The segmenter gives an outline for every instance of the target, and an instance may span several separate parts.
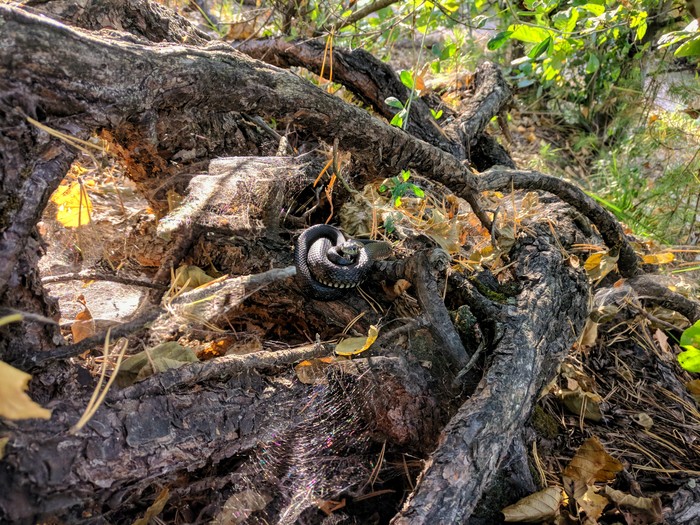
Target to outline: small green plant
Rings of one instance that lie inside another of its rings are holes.
[[[422,80],[414,78],[413,72],[409,70],[401,70],[399,77],[403,85],[410,90],[409,96],[405,103],[403,103],[395,97],[389,97],[384,101],[389,106],[400,110],[391,120],[390,124],[405,130],[408,123],[411,105],[413,100],[419,93],[422,86]],[[421,88],[417,87],[418,84]]]
[[[700,319],[683,332],[680,339],[680,346],[685,350],[678,355],[679,364],[687,371],[695,373],[700,373]]]
[[[417,198],[424,198],[425,194],[423,190],[412,182],[409,182],[410,176],[410,171],[406,170],[402,170],[401,175],[387,179],[380,187],[378,192],[382,193],[387,191],[391,191],[391,198],[393,205],[397,208],[401,206],[401,200],[406,194],[410,192]]]

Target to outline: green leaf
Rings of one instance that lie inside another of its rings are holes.
[[[410,89],[414,89],[414,82],[413,75],[412,71],[408,70],[402,70],[400,73],[400,79],[403,85]]]
[[[700,36],[683,43],[673,54],[678,57],[687,57],[700,56]]]
[[[589,3],[578,7],[589,12],[597,16],[601,16],[605,11],[605,6],[603,5],[593,3]]]
[[[385,103],[391,107],[398,109],[403,109],[404,106],[402,102],[395,97],[389,97],[385,99]]]
[[[591,74],[595,73],[600,67],[600,62],[598,58],[594,53],[590,53],[586,67],[586,73]]]
[[[684,347],[691,346],[698,348],[700,348],[700,319],[688,328],[681,334],[680,341],[680,345]]]
[[[401,128],[403,127],[404,117],[405,113],[405,109],[403,109],[395,115],[394,116],[390,122],[391,125]]]
[[[548,37],[532,48],[532,49],[527,55],[529,58],[534,60],[544,53],[549,47],[552,42],[552,37]]]
[[[437,111],[431,108],[430,109],[431,113],[433,117],[435,120],[439,120],[440,118],[443,114],[443,110],[439,110]]]
[[[512,34],[512,31],[505,31],[497,34],[489,40],[487,44],[487,48],[492,51],[499,49],[507,40],[509,40]]]
[[[402,178],[405,183],[406,180],[407,182],[410,177],[410,171],[408,170],[402,170],[401,175]]]
[[[678,360],[680,365],[686,370],[690,372],[696,373],[700,373],[700,349],[693,346],[685,346],[686,350],[678,355]]]
[[[413,192],[416,197],[420,198],[424,198],[425,196],[425,192],[419,187],[413,184],[411,184],[410,188]]]
[[[379,191],[381,193],[385,192],[388,189],[386,185],[382,184],[379,188],[378,192]]]
[[[537,26],[532,26],[521,24],[516,24],[509,27],[509,31],[512,31],[510,38],[530,43],[536,44],[549,37],[554,36],[552,32],[544,28]]]
[[[402,202],[401,200],[401,196],[397,196],[394,200],[394,205],[396,208],[400,207]]]

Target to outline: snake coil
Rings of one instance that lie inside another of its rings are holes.
[[[350,289],[359,285],[366,277],[373,264],[373,259],[388,255],[391,249],[389,243],[379,242],[366,245],[357,241],[347,240],[339,229],[329,225],[322,224],[313,226],[305,230],[298,238],[295,245],[294,262],[297,270],[296,279],[305,294],[317,299],[327,301],[342,298]]]

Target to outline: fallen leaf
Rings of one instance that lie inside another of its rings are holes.
[[[606,452],[596,437],[592,437],[585,441],[579,448],[569,464],[563,472],[567,489],[573,491],[569,494],[577,499],[582,497],[593,482],[600,482],[609,481],[615,478],[617,473],[622,470],[622,464]]]
[[[183,288],[186,290],[191,290],[215,280],[215,278],[210,276],[199,267],[192,265],[182,265],[176,270],[173,285],[179,289]]]
[[[84,309],[76,315],[75,321],[71,325],[71,332],[73,336],[73,342],[75,343],[92,336],[96,333],[96,329],[95,322],[90,311],[83,301]]]
[[[643,255],[642,259],[645,264],[659,265],[663,264],[667,264],[675,260],[675,254],[668,252],[663,252],[663,253]]]
[[[51,197],[51,201],[58,206],[56,218],[63,226],[70,228],[75,228],[89,223],[92,210],[92,203],[86,191],[82,188],[80,183],[76,181],[66,186],[62,185],[55,191]]]
[[[8,419],[15,420],[36,418],[45,419],[50,419],[51,415],[51,411],[42,407],[33,401],[26,393],[31,375],[17,369],[0,360],[0,416]]]
[[[513,522],[536,523],[551,519],[556,515],[562,500],[562,492],[560,487],[549,487],[523,498],[514,504],[502,509],[506,522]]]
[[[685,385],[687,389],[697,403],[700,404],[700,379],[696,379],[688,382]]]
[[[335,354],[343,356],[347,356],[360,354],[370,348],[375,341],[378,335],[378,328],[372,324],[369,329],[367,337],[354,337],[346,339],[337,344],[335,348]]]
[[[300,381],[305,384],[323,384],[327,383],[326,370],[336,359],[332,357],[324,357],[322,358],[316,358],[309,360],[305,360],[295,366],[295,373]]]
[[[169,498],[169,488],[164,488],[159,494],[151,506],[146,511],[143,517],[138,519],[133,522],[133,525],[147,525],[162,512]]]
[[[615,268],[619,256],[610,256],[608,252],[599,252],[590,255],[584,264],[584,268],[587,272],[589,277],[592,281],[599,281]]]
[[[156,373],[161,372],[173,368],[177,368],[189,362],[197,362],[198,360],[194,352],[190,349],[182,346],[175,342],[167,342],[152,348],[138,353],[128,358],[122,363],[117,376],[117,384],[122,387],[126,387],[144,379]]]
[[[597,493],[594,487],[589,487],[585,494],[581,498],[577,498],[576,502],[580,510],[586,514],[586,521],[594,524],[598,523],[598,519],[602,514],[605,508],[609,503],[609,499]]]
[[[626,506],[636,508],[642,510],[653,511],[658,505],[657,498],[637,497],[632,495],[612,488],[606,485],[604,488],[605,493],[611,501],[621,506]]]
[[[585,419],[598,422],[603,418],[600,408],[600,404],[603,400],[596,394],[579,390],[572,391],[564,390],[560,393],[560,397],[564,405],[570,412],[579,416],[583,415]]]
[[[580,337],[580,348],[584,350],[592,348],[595,344],[597,339],[598,333],[598,323],[589,318],[587,320],[582,333]]]

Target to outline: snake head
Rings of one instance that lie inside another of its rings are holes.
[[[363,244],[353,240],[348,240],[341,244],[338,248],[339,253],[346,257],[353,259],[358,255],[363,246]]]

